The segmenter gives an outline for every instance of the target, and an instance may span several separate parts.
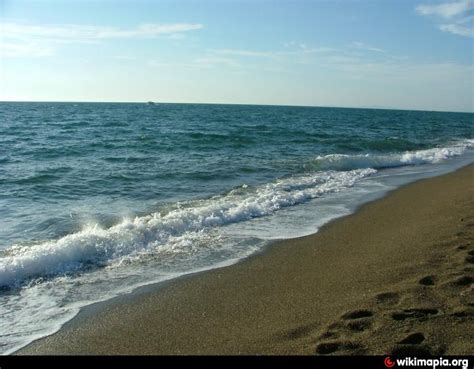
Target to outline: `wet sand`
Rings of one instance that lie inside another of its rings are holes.
[[[392,192],[382,199],[366,205],[354,214],[329,223],[315,235],[277,242],[263,253],[232,266],[185,277],[146,290],[129,298],[121,298],[86,310],[55,334],[32,343],[16,354],[387,354],[474,354],[474,164],[452,173],[438,177],[419,181]]]

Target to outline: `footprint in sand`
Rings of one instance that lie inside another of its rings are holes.
[[[356,332],[360,332],[364,331],[368,329],[372,326],[372,319],[368,318],[359,318],[361,319],[353,320],[349,321],[346,326],[352,331]]]
[[[470,276],[462,276],[450,282],[448,282],[452,285],[459,286],[461,287],[468,286],[474,283],[474,278]]]
[[[457,318],[467,318],[472,319],[473,316],[474,318],[474,310],[473,308],[463,309],[453,312],[452,315],[453,316]]]
[[[395,346],[391,351],[391,355],[398,357],[407,356],[425,356],[440,355],[447,351],[445,347],[441,345],[435,346],[426,343],[426,337],[424,333],[420,332],[416,332],[410,334],[398,342]]]
[[[474,255],[473,251],[474,251],[473,249],[471,252],[471,242],[464,242],[460,244],[456,247],[456,250],[461,251],[465,251],[467,250],[469,255]]]
[[[429,275],[422,278],[417,282],[420,284],[426,286],[431,286],[435,285],[435,283],[436,277],[432,275]]]
[[[401,344],[395,346],[391,351],[391,356],[398,357],[405,357],[409,356],[414,357],[420,357],[436,355],[440,355],[445,351],[441,349],[437,349],[433,348],[428,345],[424,344],[411,345],[411,344],[405,345],[407,344]]]
[[[398,342],[398,344],[409,344],[413,345],[414,344],[418,344],[422,343],[425,339],[425,335],[422,333],[418,333],[420,332],[416,333],[413,333],[405,337],[405,338]]]
[[[341,343],[339,342],[335,341],[333,342],[327,342],[321,343],[316,346],[316,353],[321,354],[328,354],[336,352],[341,346]]]
[[[465,263],[469,265],[467,265],[464,269],[465,271],[472,272],[473,270],[471,265],[468,264],[470,264],[474,264],[474,250],[470,250],[472,251],[467,252],[467,255],[465,259]]]
[[[333,323],[328,326],[328,330],[319,337],[324,338],[338,337],[341,332],[348,330],[354,332],[361,332],[369,328],[372,324],[373,316],[373,312],[369,310],[353,310],[355,311],[350,311],[342,315],[340,320]]]
[[[342,315],[341,319],[345,321],[345,327],[354,332],[361,332],[366,330],[371,327],[372,323],[373,312],[369,310],[360,309],[362,310],[356,310],[348,312]]]
[[[373,316],[373,312],[369,310],[359,309],[361,310],[356,310],[348,312],[344,314],[343,314],[341,318],[345,320],[351,319],[355,319],[371,317]]]
[[[333,323],[328,326],[328,330],[319,337],[319,340],[331,340],[317,344],[315,352],[318,354],[346,353],[355,354],[362,354],[365,349],[361,344],[348,340],[335,340],[342,336],[348,335],[350,336],[365,331],[371,327],[374,314],[371,310],[363,309],[359,309],[347,312],[341,316],[340,320]]]

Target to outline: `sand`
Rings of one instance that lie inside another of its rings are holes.
[[[364,206],[354,214],[329,223],[314,235],[275,243],[264,252],[235,265],[182,278],[147,289],[128,298],[121,298],[87,309],[55,334],[35,342],[21,350],[17,354],[337,354],[474,354],[474,164],[453,173],[413,183],[389,194],[384,198]]]

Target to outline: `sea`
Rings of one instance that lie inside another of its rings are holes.
[[[474,161],[474,115],[469,113],[314,107],[190,104],[0,102],[0,354],[9,354],[39,338],[53,333],[86,306],[132,292],[139,287],[169,280],[191,273],[228,266],[263,250],[275,241],[316,233],[326,222],[353,212],[363,204],[381,197],[389,191],[416,180],[448,173]]]

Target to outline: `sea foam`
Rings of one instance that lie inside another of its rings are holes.
[[[168,252],[170,247],[187,245],[186,237],[192,232],[196,232],[273,214],[280,209],[300,204],[328,193],[339,191],[374,173],[379,169],[384,168],[433,163],[438,163],[451,157],[460,155],[468,148],[474,147],[474,140],[465,140],[446,147],[400,153],[352,155],[334,154],[316,157],[313,162],[318,171],[308,174],[283,178],[274,182],[254,187],[244,185],[224,194],[205,199],[176,203],[161,211],[132,219],[125,219],[112,227],[105,229],[96,224],[89,225],[79,232],[67,235],[61,238],[32,245],[15,245],[2,251],[0,255],[0,286],[20,285],[24,282],[31,279],[82,272],[100,267],[116,267],[125,263],[136,262]]]
[[[28,279],[80,272],[96,267],[115,267],[125,263],[133,262],[166,251],[170,239],[175,244],[188,233],[226,225],[272,214],[282,208],[299,204],[331,192],[339,191],[376,172],[374,169],[367,168],[348,171],[329,171],[286,178],[254,188],[247,186],[235,189],[226,194],[200,200],[174,204],[171,209],[163,213],[158,212],[145,216],[127,219],[107,229],[102,228],[96,224],[87,227],[79,232],[71,234],[59,239],[28,246],[15,245],[3,251],[3,255],[0,259],[0,286],[20,284]]]
[[[398,167],[409,165],[435,164],[452,157],[462,155],[466,149],[474,147],[474,140],[464,140],[452,144],[451,146],[412,151],[408,151],[399,153],[383,154],[376,154],[370,153],[354,155],[342,154],[332,154],[316,157],[311,164],[311,167],[322,170],[328,169],[337,170],[348,170],[364,168],[369,168],[380,169]]]

